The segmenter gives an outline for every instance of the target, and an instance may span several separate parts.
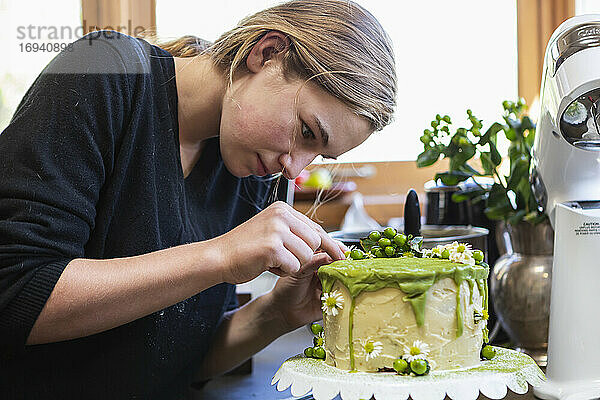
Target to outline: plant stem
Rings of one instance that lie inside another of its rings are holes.
[[[497,171],[497,167],[495,167],[494,169],[493,167],[493,171],[492,175],[495,175],[497,178],[501,186],[506,190],[507,190],[507,188],[503,183],[501,178],[498,172]],[[493,163],[489,157],[484,153],[481,153],[480,151],[480,157],[484,158],[492,165]]]

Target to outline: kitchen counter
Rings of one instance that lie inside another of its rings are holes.
[[[253,371],[250,375],[230,376],[224,376],[210,381],[200,390],[193,390],[190,394],[189,400],[214,400],[218,399],[229,400],[244,400],[249,399],[274,400],[293,399],[289,388],[283,392],[278,392],[275,387],[270,384],[273,376],[283,361],[288,358],[301,352],[312,343],[312,335],[305,326],[279,338],[253,357]],[[517,395],[509,390],[505,399],[512,400],[519,400],[536,399],[531,388],[526,395]],[[488,399],[482,395],[478,399]],[[336,400],[341,399],[336,396]]]

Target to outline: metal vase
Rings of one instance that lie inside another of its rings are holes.
[[[497,316],[516,349],[528,354],[541,366],[545,366],[547,361],[547,351],[553,254],[554,232],[548,221],[535,225],[521,222],[515,226],[504,222],[497,228],[497,239],[502,256],[495,263],[490,280],[490,296],[493,302]]]

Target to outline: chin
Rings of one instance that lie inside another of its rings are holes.
[[[223,162],[225,166],[229,173],[236,177],[240,178],[244,178],[253,174],[247,170],[242,164],[238,163],[231,163],[227,158],[223,157]]]

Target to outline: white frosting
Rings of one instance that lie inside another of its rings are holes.
[[[483,329],[487,321],[474,322],[474,308],[482,309],[483,299],[477,285],[473,286],[472,303],[468,281],[463,282],[460,288],[460,294],[463,319],[463,334],[457,338],[457,319],[456,312],[458,288],[453,279],[445,278],[435,283],[426,293],[425,317],[423,326],[418,327],[411,303],[402,300],[407,295],[399,289],[386,288],[373,292],[362,292],[355,300],[353,323],[353,338],[355,369],[359,371],[370,371],[374,372],[383,367],[392,367],[393,361],[403,355],[405,346],[410,347],[415,341],[419,340],[428,344],[430,351],[427,357],[432,370],[448,370],[474,366],[480,363],[480,351],[483,341]],[[324,315],[326,362],[330,365],[343,369],[350,370],[349,333],[349,322],[351,299],[348,289],[337,280],[331,289],[340,291],[344,299],[344,306],[336,316]],[[380,341],[384,348],[380,355],[367,361],[365,352],[361,343],[365,340]]]

